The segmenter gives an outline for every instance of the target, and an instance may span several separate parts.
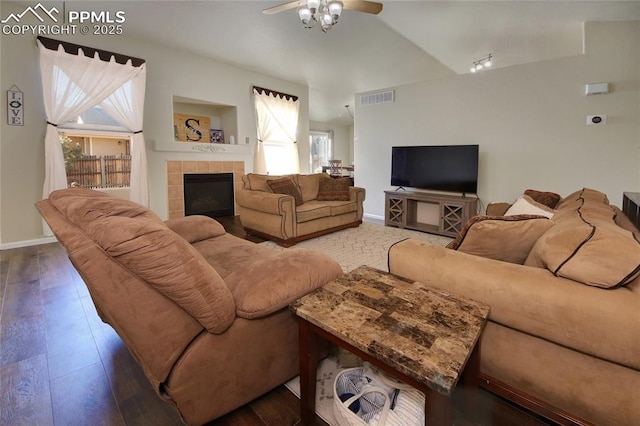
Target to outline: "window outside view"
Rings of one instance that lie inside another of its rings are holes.
[[[125,133],[114,133],[114,131],[126,131],[100,108],[96,107],[66,123],[60,132],[60,140],[63,152],[68,185],[92,188],[124,188],[130,186],[131,159],[130,146],[130,136]]]
[[[332,157],[332,146],[333,144],[332,131],[310,131],[310,173],[318,173],[322,172],[322,166],[329,166],[329,161]]]

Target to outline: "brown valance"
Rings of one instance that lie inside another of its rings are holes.
[[[287,100],[290,100],[294,102],[298,100],[298,96],[291,95],[276,91],[256,86],[253,86],[254,91],[256,91],[261,94],[265,94],[278,96],[283,98]]]
[[[107,62],[111,60],[111,57],[114,57],[117,63],[126,64],[129,59],[134,67],[138,67],[145,63],[145,59],[136,58],[121,54],[93,48],[53,39],[41,36],[37,37],[45,48],[52,50],[57,50],[59,45],[62,45],[66,53],[77,55],[81,48],[85,56],[94,57],[95,53],[97,52],[101,60]]]

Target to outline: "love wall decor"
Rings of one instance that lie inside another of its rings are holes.
[[[8,125],[19,126],[24,126],[24,113],[23,92],[14,84],[7,92],[7,114],[8,112],[7,121]]]

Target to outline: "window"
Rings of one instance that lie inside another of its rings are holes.
[[[105,112],[100,106],[96,106],[73,118],[59,127],[59,134],[63,152],[68,186],[78,185],[89,188],[125,188],[130,186],[131,164],[131,133]]]
[[[125,134],[118,135],[95,132],[90,133],[86,132],[60,132],[60,140],[63,152],[68,186],[78,185],[89,188],[124,188],[130,186],[131,165],[130,136]]]
[[[254,87],[253,91],[256,114],[257,134],[258,142],[253,169],[257,173],[278,175],[282,174],[299,173],[300,168],[296,138],[297,133],[299,110],[299,102],[297,97],[265,89]]]
[[[123,157],[128,154],[115,154],[118,158],[111,162],[108,154],[100,154],[100,166],[94,166],[96,178],[88,181],[87,187],[128,187],[128,198],[143,205],[148,205],[148,184],[145,146],[142,126],[146,75],[146,65],[144,60],[114,53],[92,49],[38,36],[42,88],[47,124],[45,136],[45,177],[42,196],[46,197],[54,191],[68,186],[67,171],[74,167],[71,163],[79,163],[78,159],[91,154],[93,141],[85,142],[85,137],[96,138],[96,130],[103,132],[116,129],[123,133],[102,135],[120,142],[120,147],[131,154],[129,159]],[[113,119],[104,125],[111,128],[100,128],[100,121],[106,115]],[[61,144],[60,133],[71,133],[71,128],[76,128],[77,135],[64,135]],[[82,138],[82,144],[73,141],[70,136]],[[67,162],[62,148],[67,144]],[[51,235],[51,231],[45,226],[44,235]],[[98,116],[96,120],[88,119],[93,113]],[[74,54],[80,49],[85,54]],[[91,130],[84,130],[88,125]],[[99,170],[100,178],[96,177]]]
[[[329,166],[329,161],[332,157],[333,139],[333,131],[310,131],[309,142],[310,140],[310,173],[317,173],[322,172],[322,166]]]

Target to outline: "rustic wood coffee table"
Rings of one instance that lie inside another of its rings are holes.
[[[306,424],[312,424],[315,418],[315,400],[319,337],[333,342],[424,393],[427,425],[451,425],[453,420],[451,397],[454,388],[461,377],[464,386],[477,387],[480,355],[479,338],[489,312],[489,307],[481,303],[457,297],[430,289],[422,283],[413,282],[366,266],[362,266],[294,302],[290,307],[299,320],[301,419]],[[467,396],[477,395],[477,392],[469,392]],[[468,405],[475,402],[467,398]]]

